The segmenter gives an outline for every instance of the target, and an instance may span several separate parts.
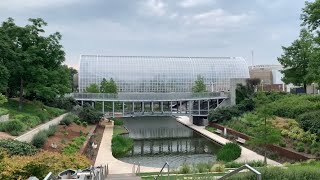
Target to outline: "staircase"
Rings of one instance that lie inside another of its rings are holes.
[[[134,174],[109,174],[106,179],[115,180],[140,180],[142,179]]]

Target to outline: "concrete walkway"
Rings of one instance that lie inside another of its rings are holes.
[[[113,132],[113,125],[105,125],[105,127],[103,135],[99,149],[95,163],[95,166],[99,166],[103,164],[108,164],[109,172],[109,174],[127,174],[132,173],[133,168],[133,164],[126,163],[119,160],[113,157],[111,147],[111,143]],[[157,168],[141,166],[140,168],[140,172],[159,172],[161,168]]]
[[[59,116],[49,121],[44,124],[42,124],[31,130],[22,135],[17,137],[17,138],[14,139],[20,141],[28,142],[28,143],[32,141],[33,136],[39,132],[39,131],[48,129],[51,125],[58,125],[63,118],[63,117],[67,115],[69,113],[65,113],[65,114]]]
[[[187,126],[201,134],[207,137],[220,144],[225,144],[231,141],[215,134],[211,132],[206,130],[204,126],[197,126],[190,122],[190,120],[188,116],[178,116],[177,119],[177,121]],[[258,160],[262,161],[264,160],[264,156],[260,155],[253,151],[241,146],[242,151],[241,152],[241,156],[235,161],[238,162],[243,162],[256,161]],[[267,163],[270,165],[281,165],[281,164],[277,162],[270,159],[267,159]]]

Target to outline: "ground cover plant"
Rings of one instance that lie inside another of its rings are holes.
[[[17,155],[22,156],[29,155],[33,155],[37,153],[38,151],[38,149],[34,146],[28,143],[24,142],[22,142],[14,140],[0,140],[0,149],[7,152],[9,156]]]
[[[86,136],[82,135],[82,136],[77,137],[71,140],[73,141],[65,146],[64,147],[62,151],[63,154],[70,155],[74,154],[79,151],[82,146],[86,140]]]
[[[227,143],[218,151],[217,155],[217,159],[218,161],[222,161],[229,162],[234,160],[240,157],[241,155],[241,148],[238,144],[234,143]]]
[[[112,138],[112,153],[114,157],[121,157],[125,155],[125,154],[131,150],[132,150],[134,143],[132,139],[128,137],[126,137],[119,135],[117,135]]]
[[[37,135],[36,133],[32,139],[31,144],[38,148],[42,148],[46,142],[48,137],[53,136],[55,133],[57,129],[57,126],[55,125],[51,125],[47,130],[42,130],[37,133]]]

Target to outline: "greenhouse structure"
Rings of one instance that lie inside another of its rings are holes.
[[[102,105],[101,110],[108,115],[113,116],[163,115],[173,114],[175,113],[205,116],[208,114],[209,109],[215,108],[221,105],[233,103],[232,98],[237,83],[242,82],[249,77],[249,70],[245,59],[238,57],[175,57],[153,56],[114,56],[92,55],[81,55],[80,60],[78,84],[79,86],[79,93],[72,94],[81,104],[89,102],[93,105],[100,102]],[[93,84],[100,86],[102,79],[108,80],[113,79],[118,89],[118,94],[87,93],[86,88]],[[198,77],[202,77],[206,88],[205,92],[197,93],[193,92],[192,90]]]

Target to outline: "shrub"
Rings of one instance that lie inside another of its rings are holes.
[[[46,142],[48,136],[46,131],[39,131],[38,133],[33,136],[35,137],[33,137],[31,142],[32,144],[33,145],[38,148],[42,148],[43,146]]]
[[[79,151],[79,150],[82,146],[86,139],[86,137],[84,136],[81,136],[74,138],[71,143],[70,143],[64,147],[62,151],[63,153],[64,154],[69,155],[74,154]]]
[[[291,167],[287,168],[277,167],[272,167],[259,169],[262,175],[261,179],[280,180],[286,179],[289,180],[303,180],[301,179],[308,180],[319,180],[320,178],[320,172],[318,168],[308,166],[310,167]],[[256,178],[255,174],[250,172],[246,172],[244,173],[240,173],[229,178],[227,179],[234,180],[255,180]]]
[[[77,103],[75,99],[71,97],[59,97],[61,98],[56,98],[46,103],[47,105],[61,109],[65,109],[65,110],[69,111],[73,109],[73,107],[77,105]]]
[[[54,135],[57,129],[57,125],[50,125],[48,129],[47,131],[46,129],[47,136],[49,136],[49,137]]]
[[[103,115],[101,112],[95,109],[89,104],[84,104],[83,108],[77,108],[78,112],[77,111],[78,115],[82,121],[86,121],[89,124],[94,124],[100,121],[100,120]]]
[[[0,116],[5,115],[9,113],[9,110],[8,110],[4,108],[0,108]]]
[[[117,135],[112,138],[112,153],[114,157],[119,157],[123,156],[133,148],[133,140],[131,138],[122,136],[121,135]]]
[[[210,170],[212,172],[224,172],[225,170],[225,165],[222,163],[218,163],[214,164]]]
[[[24,155],[33,155],[38,151],[36,147],[25,142],[22,142],[14,140],[0,140],[0,148],[1,148],[7,151],[7,152],[10,156],[15,155],[23,156]]]
[[[182,174],[189,174],[191,171],[191,167],[187,164],[186,163],[182,164],[182,165],[179,169],[179,173]]]
[[[71,125],[73,121],[78,119],[78,116],[74,115],[76,114],[70,113],[66,115],[60,122],[61,125],[66,125],[67,126]]]
[[[124,124],[122,120],[114,118],[110,119],[114,121],[114,125],[117,126],[122,126]]]
[[[264,162],[262,161],[252,161],[244,163],[234,162],[236,161],[232,161],[225,164],[226,169],[227,168],[238,168],[246,164],[250,165],[252,167],[262,167],[264,166]]]
[[[316,133],[319,137],[320,133],[320,111],[316,111],[312,112],[307,112],[302,114],[297,117],[297,120],[301,128],[302,128],[306,131],[310,131],[312,133]]]
[[[227,143],[218,151],[217,156],[217,160],[222,161],[229,162],[234,160],[240,157],[241,153],[241,148],[238,144],[232,143]]]
[[[24,131],[26,127],[25,126],[21,121],[14,119],[15,120],[10,120],[6,122],[5,121],[2,125],[2,130],[11,134],[12,135],[19,135],[19,133]]]
[[[14,119],[16,119],[20,121],[26,125],[26,126],[31,127],[31,128],[36,126],[41,123],[41,122],[40,118],[36,116],[26,115],[19,114],[19,115],[14,116]]]
[[[297,149],[298,152],[304,152],[305,151],[304,146],[298,146]]]
[[[37,178],[42,179],[50,172],[56,174],[61,171],[67,169],[82,169],[86,168],[90,166],[90,162],[84,155],[78,154],[71,156],[61,154],[57,153],[47,152],[42,152],[33,156],[13,156],[9,158],[6,154],[3,154],[4,158],[0,162],[1,171],[0,172],[0,179],[27,179],[31,176],[37,176]]]
[[[231,107],[222,107],[215,110],[211,110],[209,113],[209,114],[208,118],[210,122],[221,122],[226,120],[230,120],[233,117],[237,117],[241,115],[242,113],[238,108],[237,106],[233,106]]]

